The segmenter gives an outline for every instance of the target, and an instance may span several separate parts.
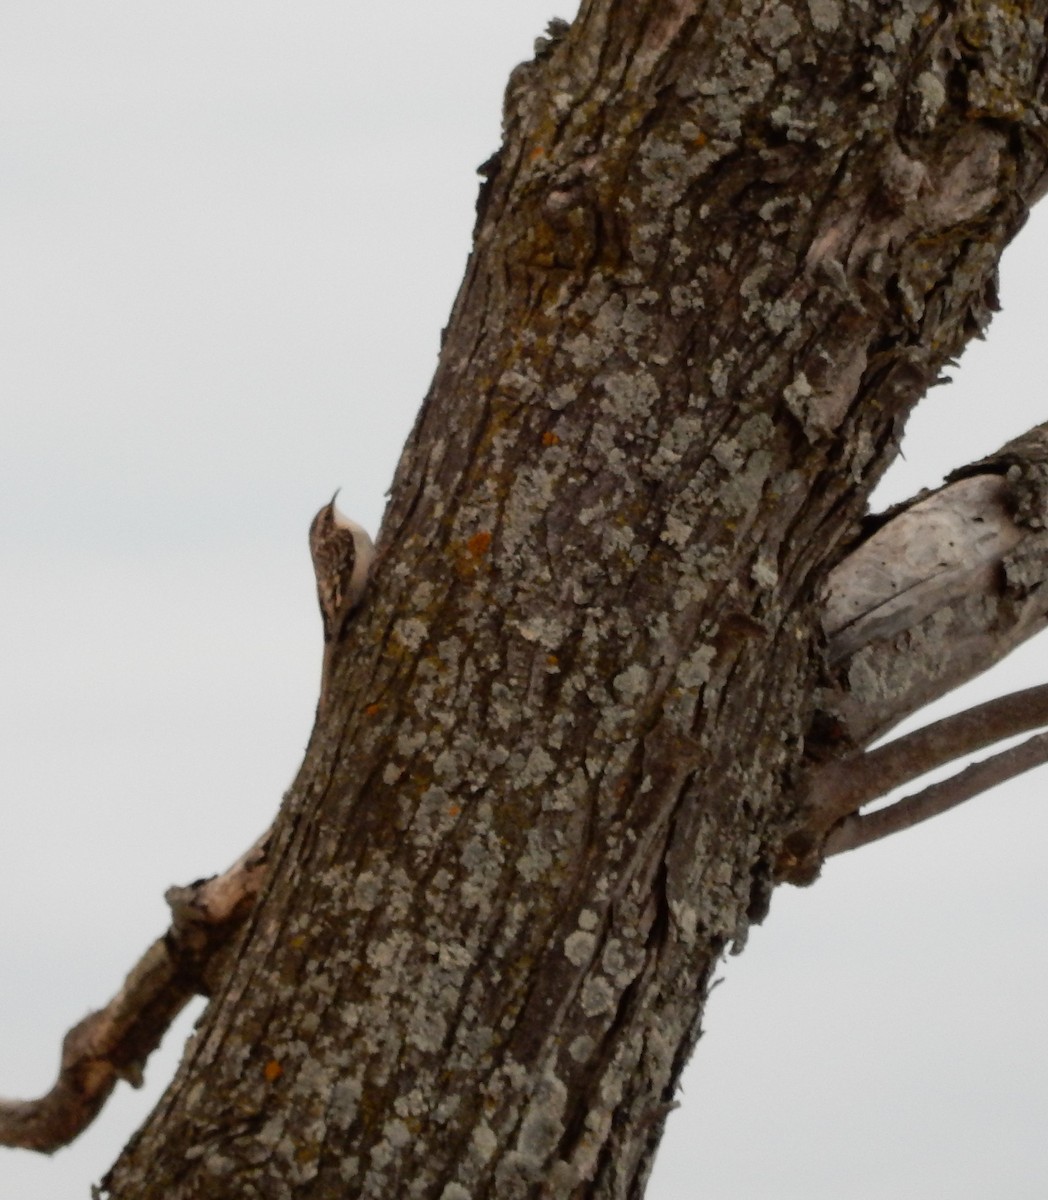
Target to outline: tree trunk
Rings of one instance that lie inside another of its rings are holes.
[[[858,538],[869,493],[893,457],[907,411],[993,311],[996,262],[1044,180],[1045,4],[843,6],[831,0],[703,7],[687,0],[589,1],[509,82],[503,149],[486,167],[472,254],[433,382],[396,475],[372,587],[335,660],[333,691],[276,826],[270,878],[172,1086],[104,1183],[110,1197],[383,1197],[640,1197],[681,1070],[695,1043],[713,965],[766,912],[783,844],[800,821],[799,775],[819,746],[812,727],[823,676],[818,602],[829,572]]]

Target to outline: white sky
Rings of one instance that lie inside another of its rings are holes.
[[[335,2],[6,0],[0,22],[0,674],[0,767],[4,852],[0,888],[0,1094],[27,1098],[49,1087],[65,1028],[108,998],[138,954],[165,926],[164,888],[224,868],[266,826],[299,762],[312,720],[320,658],[319,627],[305,537],[311,514],[341,484],[346,510],[375,529],[398,452],[427,384],[468,246],[479,165],[497,145],[503,81],[551,15],[573,16],[553,0],[406,0],[395,9]],[[1043,1198],[1048,1170],[1048,1069],[1044,774],[1035,774],[904,837],[832,862],[814,889],[781,891],[745,954],[726,963],[648,1194],[651,1200],[863,1200]],[[1048,214],[1038,214],[1004,263],[1003,312],[951,387],[935,389],[914,419],[889,497],[895,500],[1046,417],[1041,383]],[[150,1065],[142,1092],[123,1087],[76,1145],[50,1159],[0,1149],[0,1195],[35,1200],[85,1196],[171,1076],[186,1020]],[[1043,639],[952,704],[1045,680]]]

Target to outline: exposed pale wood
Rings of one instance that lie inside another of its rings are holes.
[[[839,736],[858,748],[867,745],[910,714],[993,665],[1048,624],[1048,427],[1042,424],[992,455],[954,474],[952,482],[910,504],[898,506],[881,527],[846,556],[829,576],[823,618],[832,675],[819,704],[839,728]]]
[[[848,657],[873,641],[889,639],[972,593],[998,592],[1000,565],[1022,538],[1007,505],[1008,485],[998,475],[982,475],[957,481],[904,509],[852,552],[831,575],[822,614],[831,664]]]

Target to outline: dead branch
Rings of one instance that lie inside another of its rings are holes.
[[[911,628],[964,593],[998,586],[995,568],[1022,537],[1007,507],[1007,482],[997,475],[982,475],[952,483],[906,508],[864,541],[831,575],[823,610],[823,622],[828,638],[828,660],[833,663],[851,655],[871,642],[890,638],[902,630]]]
[[[172,910],[172,926],[146,950],[110,1003],[82,1020],[64,1036],[59,1077],[47,1095],[31,1101],[0,1101],[0,1144],[50,1153],[73,1140],[97,1115],[120,1078],[138,1086],[146,1059],[159,1044],[168,1027],[195,994],[209,994],[209,969],[220,952],[230,945],[252,907],[267,873],[268,832],[224,874],[186,886],[170,888],[165,897]]]
[[[854,849],[916,825],[1031,769],[1048,761],[1048,733],[1041,733],[1008,750],[968,767],[946,780],[932,785],[915,794],[869,814],[849,816],[831,832],[825,843],[824,852],[827,857]]]
[[[867,746],[907,716],[983,671],[1048,624],[1048,424],[1032,429],[991,456],[954,473],[947,485],[873,519],[879,526],[831,572],[822,610],[831,674],[819,705],[852,750]]]
[[[1048,624],[1048,423],[1035,427],[990,456],[953,473],[945,485],[870,520],[876,527],[830,574],[823,604],[828,678],[819,700],[819,727],[830,731],[826,745],[813,744],[812,757],[820,760],[798,785],[802,824],[785,841],[777,868],[779,878],[804,885],[817,877],[829,831],[844,820],[855,833],[861,807],[926,772],[1016,734],[1048,724],[1048,688],[1028,689],[950,717],[865,754],[864,749],[904,718],[988,668]],[[872,840],[874,827],[905,828],[909,806],[866,827]],[[992,771],[970,769],[955,777],[957,790],[978,778],[997,783]],[[913,810],[929,814],[952,790],[946,789]]]
[[[826,764],[815,771],[808,789],[807,802],[812,827],[825,830],[866,805],[926,773],[1013,736],[1048,724],[1048,685],[1041,685],[1002,696],[932,723],[866,753]]]

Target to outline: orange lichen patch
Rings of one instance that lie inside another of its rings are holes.
[[[560,444],[560,439],[558,435],[551,431],[547,431],[542,434],[542,444],[547,447],[551,447]]]
[[[547,657],[546,661],[548,666],[553,667],[559,666],[559,660],[557,655],[551,653]]]
[[[457,817],[461,812],[461,807],[457,804],[452,804],[448,806],[448,815],[452,817]]]
[[[365,714],[369,717],[375,717],[381,709],[381,705],[378,703],[373,703],[366,706],[364,710]]]
[[[485,555],[490,548],[492,540],[492,534],[488,531],[480,531],[469,538],[466,542],[466,547],[471,556],[476,559],[479,559]]]
[[[708,141],[708,137],[704,132],[699,132],[692,140],[692,145],[697,148],[700,148],[706,145]]]
[[[482,569],[488,569],[488,554],[492,546],[493,536],[490,531],[482,530],[475,533],[463,541],[453,541],[449,548],[453,556],[455,570],[461,580],[472,581]]]
[[[546,152],[544,147],[540,144],[536,144],[531,150],[529,156],[531,160],[534,160],[544,156]]]
[[[267,1082],[274,1082],[283,1075],[283,1069],[279,1062],[274,1059],[270,1059],[265,1065],[263,1071],[264,1077]]]

